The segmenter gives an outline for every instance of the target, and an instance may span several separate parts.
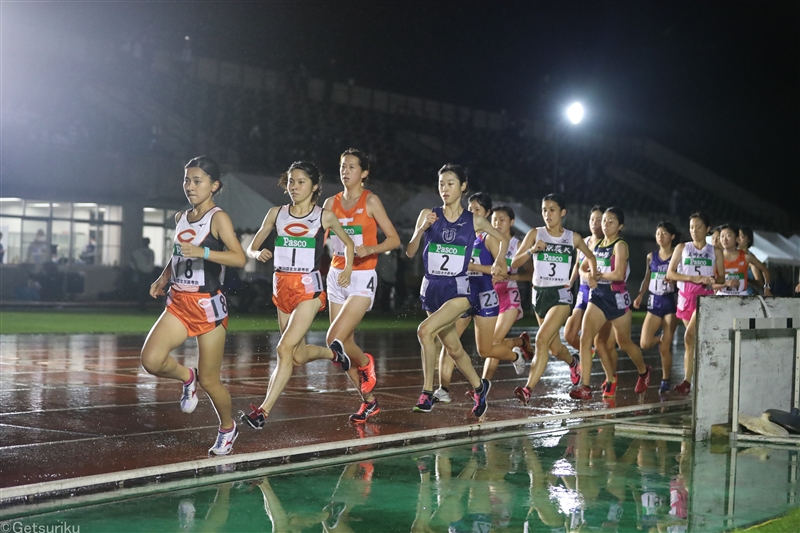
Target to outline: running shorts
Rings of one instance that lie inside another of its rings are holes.
[[[280,311],[290,315],[300,302],[320,298],[320,311],[324,310],[326,305],[326,295],[324,290],[322,277],[318,270],[308,273],[296,273],[274,272],[273,277],[273,294],[272,301]]]
[[[468,311],[468,316],[495,317],[499,316],[499,299],[498,294],[493,285],[490,276],[473,276],[469,278],[469,300],[472,308]]]
[[[588,305],[589,301],[589,297],[590,289],[588,284],[580,284],[579,286],[575,308],[578,309],[585,310]]]
[[[673,292],[668,294],[658,295],[650,294],[648,297],[647,311],[656,316],[663,319],[665,316],[676,313],[677,305],[677,294]]]
[[[688,291],[680,290],[678,296],[676,317],[682,320],[691,320],[692,317],[697,307],[697,297],[705,295],[713,295],[713,291],[708,290],[703,287],[693,283],[693,285],[701,288],[698,290],[696,289]]]
[[[507,282],[501,282],[493,285],[497,292],[499,300],[499,313],[502,314],[509,310],[517,310],[517,318],[514,320],[520,320],[523,316],[524,313],[521,304],[521,299],[519,289],[518,287],[509,287]]]
[[[595,289],[591,289],[589,303],[593,304],[603,312],[607,320],[614,320],[623,316],[629,311],[630,302],[630,296],[627,290],[622,292],[616,292],[611,289],[610,285],[603,284],[599,284]]]
[[[343,270],[331,267],[327,276],[327,295],[328,299],[331,303],[344,304],[348,297],[353,296],[358,296],[365,297],[370,299],[370,305],[368,311],[372,309],[374,301],[376,288],[378,283],[377,274],[375,270],[353,270],[350,279],[350,285],[344,288],[338,285],[338,276]]]
[[[568,306],[572,304],[572,294],[568,287],[539,287],[533,286],[533,303],[534,311],[538,317],[544,319],[548,311],[553,307],[559,305],[566,305]]]
[[[167,295],[166,310],[181,321],[190,337],[195,337],[209,332],[221,325],[227,329],[228,318],[227,303],[224,295],[220,290],[214,293],[188,292],[170,290]]]
[[[454,277],[440,277],[432,278],[424,277],[421,285],[420,294],[420,298],[423,310],[433,313],[437,311],[443,304],[452,299],[459,298],[469,298],[469,286],[468,277],[466,275]]]

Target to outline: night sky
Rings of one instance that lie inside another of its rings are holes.
[[[304,65],[310,75],[341,81],[493,111],[505,110],[510,117],[556,121],[567,102],[580,99],[588,110],[583,127],[599,133],[650,138],[774,202],[796,212],[800,193],[800,2],[563,2],[122,2],[2,3],[2,25],[24,22],[46,29],[57,27],[90,36],[121,41],[126,34],[147,34],[155,38],[161,48],[179,50],[190,35],[194,54],[287,71]]]

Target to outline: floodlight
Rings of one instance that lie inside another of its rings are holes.
[[[581,122],[584,116],[584,109],[581,103],[576,102],[567,107],[567,117],[572,124],[577,124]]]

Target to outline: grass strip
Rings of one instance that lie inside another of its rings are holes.
[[[160,310],[137,311],[117,309],[102,309],[81,308],[77,309],[46,310],[28,310],[0,311],[0,335],[20,334],[143,334],[149,331],[160,314]],[[421,312],[407,312],[396,315],[368,313],[357,329],[364,331],[377,330],[388,331],[414,331],[425,317]],[[234,313],[229,317],[229,332],[271,332],[278,331],[277,315],[274,311],[261,314]],[[311,331],[326,331],[329,325],[327,313],[319,313],[312,326]],[[532,327],[537,324],[531,312],[514,325],[521,327]],[[642,323],[644,313],[634,311],[634,323]]]

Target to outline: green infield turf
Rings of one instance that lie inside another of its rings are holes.
[[[47,310],[0,310],[0,334],[79,334],[96,333],[139,334],[148,332],[160,314],[160,310],[136,311],[116,309],[94,309],[83,308],[79,309]],[[407,312],[396,315],[368,313],[358,328],[364,330],[415,330],[424,316],[421,312]],[[229,321],[229,332],[261,332],[278,330],[277,318],[274,310],[272,313],[256,314],[231,314]],[[312,330],[325,331],[329,325],[327,313],[320,313],[312,326]],[[526,313],[525,317],[515,324],[527,328],[537,324],[531,313]],[[641,324],[645,313],[634,312],[634,323]]]

